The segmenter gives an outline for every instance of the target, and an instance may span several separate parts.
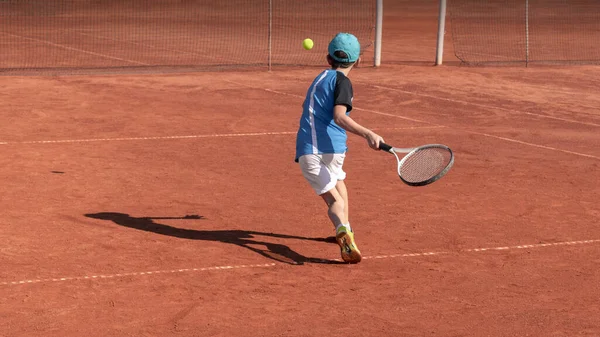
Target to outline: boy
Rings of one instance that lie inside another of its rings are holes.
[[[331,68],[318,75],[309,88],[303,106],[303,111],[297,136],[295,161],[299,163],[304,177],[328,206],[328,215],[336,230],[336,240],[341,250],[342,259],[349,263],[357,263],[361,261],[361,254],[354,241],[354,235],[348,220],[348,195],[344,181],[346,174],[342,168],[347,148],[347,131],[365,138],[372,149],[378,150],[379,144],[384,141],[379,135],[355,122],[349,115],[352,109],[353,91],[348,75],[355,64],[359,62],[360,44],[354,35],[346,33],[339,33],[331,41],[328,47],[327,61]]]

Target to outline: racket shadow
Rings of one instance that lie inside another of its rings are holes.
[[[302,265],[306,263],[333,264],[344,264],[340,261],[308,257],[304,256],[283,244],[275,243],[257,239],[256,237],[265,237],[314,241],[330,243],[336,243],[335,237],[321,238],[314,238],[283,234],[256,231],[238,230],[199,230],[179,228],[155,222],[155,220],[200,220],[205,219],[201,216],[195,215],[189,215],[182,217],[133,217],[125,213],[109,212],[95,213],[85,214],[86,217],[96,219],[111,221],[116,224],[125,227],[183,239],[220,242],[231,244],[245,248],[255,252],[267,258],[280,262],[295,265]],[[263,245],[264,249],[254,247]]]

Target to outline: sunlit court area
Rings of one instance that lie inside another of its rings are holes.
[[[0,337],[193,336],[525,336],[546,337],[600,336],[600,43],[600,2],[593,0],[341,0],[335,1],[233,0],[0,0]],[[295,157],[300,124],[306,112],[314,132],[316,88],[328,67],[329,46],[339,32],[352,33],[360,43],[360,59],[348,75],[352,88],[350,118],[380,136],[396,150],[373,150],[362,136],[347,132],[347,152],[343,164],[348,196],[343,204],[362,260],[347,264],[339,233],[331,220],[333,204],[315,193]],[[409,150],[432,144],[448,147],[454,156],[444,175],[418,187],[406,180],[398,166],[424,173],[430,158],[409,167]]]

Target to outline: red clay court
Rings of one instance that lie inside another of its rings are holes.
[[[600,223],[600,94],[600,70],[597,66],[463,67],[452,55],[452,44],[446,39],[445,65],[433,68],[437,23],[437,4],[417,5],[388,1],[385,6],[382,67],[362,66],[351,73],[356,98],[352,118],[381,134],[389,144],[408,147],[431,143],[445,143],[455,151],[456,162],[448,175],[430,186],[414,188],[400,183],[393,156],[370,150],[362,139],[349,135],[350,151],[345,165],[350,196],[350,216],[364,260],[358,265],[339,264],[339,247],[328,238],[334,234],[323,203],[313,193],[294,162],[295,135],[305,90],[320,69],[314,66],[288,69],[183,73],[0,77],[0,174],[2,181],[0,224],[0,336],[353,336],[600,336]]]

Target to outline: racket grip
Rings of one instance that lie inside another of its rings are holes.
[[[380,141],[379,148],[379,149],[387,152],[391,152],[390,151],[392,148],[393,147],[385,143],[381,142]]]

